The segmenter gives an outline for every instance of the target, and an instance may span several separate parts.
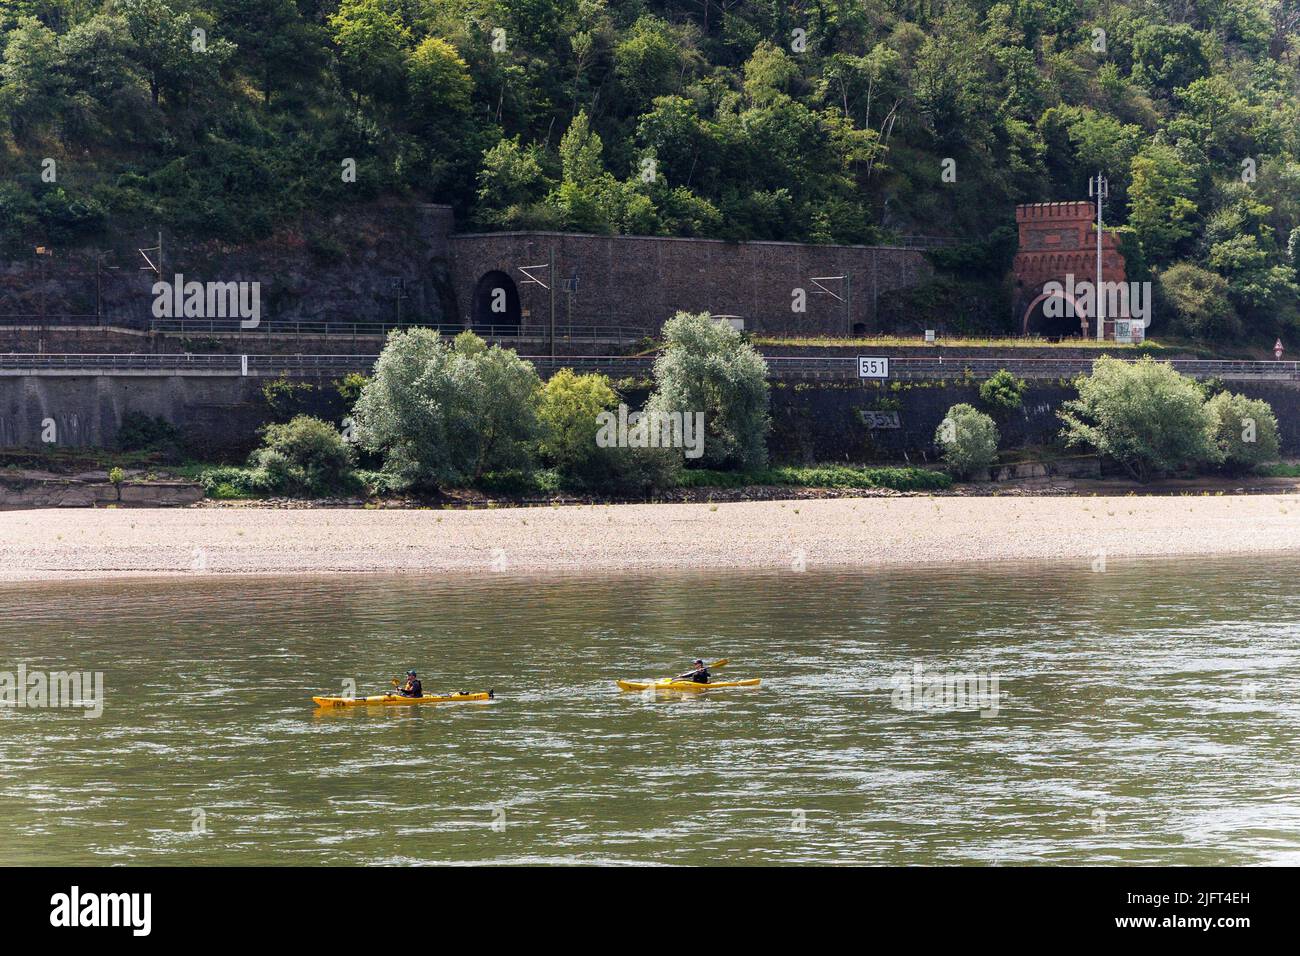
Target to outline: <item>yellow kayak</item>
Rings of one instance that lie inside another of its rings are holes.
[[[332,696],[313,696],[313,700],[319,707],[346,707],[366,705],[405,705],[435,703],[484,701],[494,699],[494,690],[488,692],[460,693],[449,695],[427,695],[419,697],[406,697],[396,694],[388,694],[357,698],[351,698]]]
[[[641,692],[649,690],[668,692],[703,692],[721,689],[756,687],[760,685],[760,678],[742,680],[702,683],[665,678],[657,681],[640,681],[618,680],[617,683],[621,690]]]

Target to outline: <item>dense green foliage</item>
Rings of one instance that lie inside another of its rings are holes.
[[[1213,419],[1214,437],[1220,451],[1224,468],[1233,473],[1246,472],[1277,459],[1279,451],[1278,423],[1270,405],[1262,400],[1255,400],[1225,391],[1215,395],[1208,401],[1207,406]]]
[[[769,391],[766,361],[737,330],[704,314],[680,313],[663,325],[664,348],[654,365],[656,387],[647,407],[653,410],[688,415],[703,413],[705,433],[701,466],[755,471],[767,465],[766,435],[770,425],[768,414]]]
[[[225,500],[247,498],[256,498],[275,494],[276,490],[266,472],[259,469],[236,466],[224,465],[221,466],[201,468],[196,477],[208,498],[219,500]]]
[[[941,450],[944,460],[952,472],[959,477],[967,477],[986,469],[996,460],[999,440],[998,430],[992,418],[967,404],[959,403],[950,408],[936,431],[935,443]]]
[[[1068,401],[1058,413],[1065,424],[1062,434],[1069,445],[1088,445],[1118,462],[1138,481],[1219,463],[1223,457],[1215,439],[1217,420],[1205,402],[1205,392],[1194,380],[1177,372],[1171,365],[1154,361],[1150,356],[1129,364],[1104,355],[1094,363],[1092,374],[1078,378],[1078,398]]]
[[[151,416],[139,411],[129,411],[124,414],[118,429],[115,442],[117,448],[124,451],[144,451],[160,453],[166,458],[174,458],[180,455],[182,448],[182,438],[178,429],[161,417]]]
[[[942,472],[912,467],[856,467],[840,465],[818,465],[814,466],[779,466],[751,472],[727,472],[708,469],[692,469],[681,472],[679,486],[698,488],[760,486],[768,485],[822,488],[886,488],[901,491],[944,490],[953,484],[950,476]]]
[[[607,376],[600,374],[575,375],[570,369],[561,369],[542,386],[538,406],[538,418],[541,426],[540,457],[553,466],[563,486],[573,490],[597,490],[609,493],[647,495],[674,487],[684,454],[674,448],[602,447],[598,441],[599,415],[616,410],[619,399]]]
[[[435,330],[418,328],[392,332],[369,380],[363,387],[353,412],[357,441],[363,449],[383,456],[385,473],[412,486],[465,485],[489,472],[529,468],[540,430],[535,411],[541,382],[532,366],[511,350],[489,345],[471,332],[463,332],[449,343]]]
[[[277,495],[300,497],[316,497],[360,491],[363,485],[355,466],[355,449],[331,423],[305,415],[299,415],[287,422],[272,422],[264,427],[262,444],[250,454],[246,467],[232,466],[201,467],[195,476],[208,496],[215,499],[254,498]]]
[[[597,446],[598,414],[616,408],[618,397],[605,375],[597,374],[577,375],[568,368],[557,371],[542,387],[538,408],[538,419],[541,426],[540,454],[564,475],[581,478],[599,473],[601,453],[609,450]]]
[[[266,486],[280,493],[295,495],[321,495],[346,490],[356,485],[353,477],[354,451],[337,429],[329,423],[309,416],[299,416],[286,423],[273,423],[266,426],[262,446],[250,455],[248,467],[265,475]]]
[[[1005,369],[1000,369],[981,384],[979,390],[980,400],[1001,414],[1022,408],[1024,395],[1027,389],[1027,382]]]
[[[522,482],[528,485],[539,461],[568,487],[626,494],[646,494],[672,487],[685,457],[693,450],[703,453],[702,462],[752,470],[766,466],[767,388],[765,362],[737,332],[707,317],[681,314],[665,325],[666,347],[655,368],[655,388],[644,411],[691,416],[692,436],[683,428],[650,441],[648,429],[637,438],[632,427],[618,434],[615,418],[631,423],[627,408],[614,416],[619,396],[604,375],[578,375],[564,368],[543,385],[532,365],[511,350],[488,345],[470,331],[459,334],[450,344],[434,329],[393,331],[350,415],[359,447],[382,458],[385,481],[392,487],[426,487]],[[693,430],[702,417],[703,433]]]
[[[222,240],[262,236],[293,212],[395,194],[452,202],[461,220],[487,228],[525,227],[821,242],[871,242],[909,234],[955,235],[978,241],[943,258],[941,281],[913,291],[901,311],[958,309],[980,327],[1008,321],[992,290],[1007,262],[1013,204],[1084,197],[1088,175],[1101,168],[1112,181],[1110,221],[1124,227],[1131,278],[1159,277],[1180,330],[1223,336],[1236,325],[1261,336],[1295,319],[1300,242],[1300,11],[1297,0],[1118,0],[781,2],[686,0],[0,0],[0,242],[68,242],[97,237],[110,220]],[[980,302],[962,301],[982,278]]]

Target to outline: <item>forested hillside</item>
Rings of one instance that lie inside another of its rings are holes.
[[[1126,226],[1131,278],[1154,277],[1178,331],[1211,338],[1283,328],[1295,321],[1300,243],[1300,0],[1022,0],[830,0],[796,3],[705,0],[0,0],[0,239],[12,254],[39,240],[66,245],[124,223],[230,240],[261,236],[298,211],[401,194],[455,205],[461,225],[866,244],[910,234],[955,236],[979,241],[941,263],[956,275],[1005,270],[1016,202],[1086,198],[1088,176],[1099,168],[1111,178],[1112,221]]]

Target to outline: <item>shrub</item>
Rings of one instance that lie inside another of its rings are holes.
[[[198,480],[208,497],[220,500],[255,497],[274,493],[275,489],[268,474],[263,470],[228,466],[221,466],[206,469],[199,474]]]
[[[1024,395],[1027,389],[1027,383],[1005,369],[1001,369],[979,386],[979,394],[982,401],[998,412],[1010,412],[1022,407]]]
[[[488,472],[475,481],[475,486],[484,492],[514,496],[547,496],[555,494],[560,488],[560,476],[556,471],[549,469],[533,471]]]
[[[603,469],[606,449],[597,447],[598,415],[615,407],[618,397],[603,374],[577,375],[568,368],[557,371],[542,387],[538,407],[538,419],[541,430],[539,449],[543,457],[550,462],[566,477],[589,478]]]
[[[274,421],[285,422],[296,416],[306,414],[313,409],[313,403],[316,397],[316,387],[312,382],[296,381],[284,377],[265,381],[261,389],[262,397]]]
[[[119,467],[111,467],[107,473],[107,480],[114,486],[116,493],[116,500],[121,501],[121,488],[126,476],[124,470]]]
[[[341,379],[336,380],[332,383],[340,398],[349,410],[354,406],[368,380],[364,374],[352,372],[347,374]]]
[[[469,331],[458,335],[449,345],[436,330],[420,328],[391,332],[371,378],[363,388],[352,414],[360,446],[384,456],[384,470],[398,479],[415,484],[467,484],[489,471],[507,471],[530,467],[539,429],[536,410],[540,381],[533,367],[512,351],[491,346]]]
[[[944,459],[954,474],[964,477],[990,466],[996,458],[999,438],[997,428],[991,417],[966,404],[958,404],[951,407],[936,432],[935,442],[942,450]]]
[[[542,387],[538,415],[542,431],[539,447],[541,454],[554,465],[560,478],[567,486],[616,494],[645,496],[675,486],[683,455],[681,450],[668,448],[601,447],[596,440],[601,429],[600,414],[614,411],[619,397],[605,376],[596,374],[578,376],[568,369],[561,369]]]
[[[701,466],[753,470],[767,465],[766,434],[769,427],[767,366],[761,355],[737,331],[705,314],[680,313],[664,325],[665,349],[653,367],[657,387],[646,407],[669,412],[705,413],[705,439]]]
[[[1175,330],[1191,338],[1225,341],[1238,337],[1241,333],[1241,322],[1228,295],[1228,282],[1221,276],[1186,261],[1168,267],[1158,275],[1158,288],[1164,301],[1171,306],[1176,316]]]
[[[941,490],[951,486],[952,480],[948,474],[939,471],[910,467],[858,467],[839,465],[819,466],[780,466],[752,472],[732,472],[707,469],[692,469],[681,472],[677,481],[679,487],[742,487],[752,485],[782,485],[802,487],[839,488],[887,488],[902,491]]]
[[[1215,441],[1222,455],[1224,467],[1231,472],[1242,473],[1276,460],[1279,452],[1278,424],[1270,405],[1262,400],[1253,400],[1241,395],[1224,391],[1216,394],[1206,403],[1213,418],[1213,432]]]
[[[629,448],[607,448],[611,468],[602,479],[602,483],[611,493],[626,495],[649,496],[676,486],[682,470],[683,457],[680,450],[668,448]]]
[[[271,487],[286,494],[316,495],[345,490],[355,485],[355,477],[352,472],[354,456],[352,447],[332,425],[322,420],[299,415],[286,424],[270,424],[264,430],[264,444],[250,455],[249,464],[253,469],[264,472]]]
[[[1079,397],[1066,402],[1058,413],[1065,425],[1061,435],[1069,445],[1087,444],[1113,459],[1139,481],[1221,460],[1222,454],[1214,439],[1215,418],[1207,407],[1202,390],[1193,379],[1182,375],[1167,363],[1157,363],[1148,355],[1133,364],[1105,356],[1096,359],[1091,375],[1076,380]]]

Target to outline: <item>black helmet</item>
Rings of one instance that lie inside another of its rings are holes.
[[[406,672],[408,677],[409,676],[417,676],[416,671],[414,670],[409,670]]]
[[[701,659],[696,659],[693,663],[701,665],[705,664],[703,663],[705,662]]]

